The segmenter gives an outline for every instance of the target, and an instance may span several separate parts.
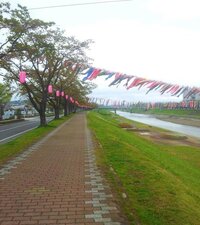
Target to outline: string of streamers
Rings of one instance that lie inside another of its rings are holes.
[[[94,67],[90,67],[80,74],[85,75],[82,81],[90,80],[91,81],[97,78],[97,77],[104,76],[106,81],[107,80],[113,78],[115,79],[108,85],[110,86],[119,85],[123,82],[125,82],[126,83],[122,86],[125,86],[127,90],[137,87],[139,89],[143,87],[145,87],[147,90],[146,94],[154,90],[155,91],[159,91],[162,96],[165,93],[172,95],[170,96],[175,96],[180,97],[178,96],[184,95],[184,98],[188,98],[193,95],[199,94],[200,92],[200,87],[193,87],[185,86],[174,84],[167,83],[162,81],[151,80],[144,78],[132,75],[122,74],[124,73],[115,72],[103,69],[96,68]]]
[[[194,100],[177,102],[168,102],[164,103],[160,102],[143,102],[137,101],[139,102],[133,102],[122,100],[105,99],[105,98],[92,97],[88,99],[90,103],[94,103],[102,107],[109,108],[109,107],[118,108],[130,108],[137,107],[145,109],[157,108],[162,109],[160,108],[173,109],[181,108],[183,109],[187,108],[192,109],[200,109],[200,101]]]

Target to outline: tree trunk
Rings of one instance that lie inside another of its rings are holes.
[[[64,107],[64,116],[67,116],[67,106],[65,102]]]
[[[39,112],[40,120],[40,126],[46,126],[47,124],[45,112],[46,112],[46,104],[44,103],[40,103],[40,108]]]
[[[73,109],[73,113],[76,113],[77,112],[77,108],[74,104]]]
[[[68,114],[72,113],[71,112],[71,105],[72,104],[68,103],[68,108],[67,106],[68,110]]]
[[[69,111],[68,108],[68,104],[65,100],[64,107],[64,116],[66,116],[70,113],[67,112]]]
[[[3,118],[3,112],[4,114],[3,109],[3,105],[0,104],[0,120],[4,119]]]
[[[54,112],[55,110],[55,119],[59,119],[59,107],[55,107]]]
[[[44,112],[42,111],[41,113],[41,110],[39,114],[40,118],[40,126],[46,126],[47,124],[46,118],[45,111]]]
[[[74,112],[73,111],[73,106],[70,102],[70,113]]]

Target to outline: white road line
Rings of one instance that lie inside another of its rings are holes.
[[[5,129],[0,131],[0,133],[6,131],[11,130],[17,128],[22,127],[33,124],[39,121],[35,121],[35,122],[25,124],[20,126],[16,126],[11,128]]]
[[[32,128],[31,128],[27,130],[16,134],[8,137],[0,140],[0,142],[2,142],[12,138],[20,135],[34,129],[37,127],[39,126],[37,126]]]
[[[34,129],[38,127],[39,125],[38,123],[38,125],[34,127],[18,133],[14,135],[8,137],[0,140],[0,143],[13,138],[21,135],[22,134]],[[47,120],[47,122],[49,122],[53,120],[53,117],[49,117]],[[24,126],[32,124],[37,122],[39,121],[36,121],[25,125],[22,125]],[[10,128],[5,130],[3,131],[7,131],[6,130],[14,129],[14,128]],[[15,127],[16,128],[19,127],[23,127],[22,126],[19,126]],[[1,130],[0,132],[2,132]]]

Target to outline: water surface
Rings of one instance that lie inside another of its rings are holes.
[[[126,112],[118,111],[116,113],[119,115],[131,120],[143,123],[157,127],[180,133],[186,135],[195,137],[200,138],[200,128],[195,127],[191,126],[176,124],[171,122],[163,121],[154,117],[153,115],[139,114]]]

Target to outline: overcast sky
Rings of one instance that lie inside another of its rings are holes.
[[[96,42],[91,45],[91,49],[87,54],[94,59],[93,65],[100,68],[104,68],[109,70],[152,79],[160,80],[168,83],[195,86],[200,86],[200,78],[199,80],[200,68],[199,64],[200,58],[200,0],[134,0],[120,3],[111,3],[57,8],[38,10],[30,10],[30,13],[33,18],[39,18],[46,21],[53,21],[62,28],[66,30],[66,35],[75,35],[79,40],[92,39]],[[127,91],[123,86],[110,88],[108,84],[113,80],[111,79],[106,82],[102,78],[98,78],[95,82],[100,86],[94,91],[93,96],[98,97],[132,101],[141,101],[178,100],[176,97],[171,99],[167,96],[161,96],[157,93],[145,95],[143,91],[139,91],[133,88]],[[34,0],[10,0],[9,2],[14,4],[18,3],[29,8],[89,2],[96,2],[100,0]]]

